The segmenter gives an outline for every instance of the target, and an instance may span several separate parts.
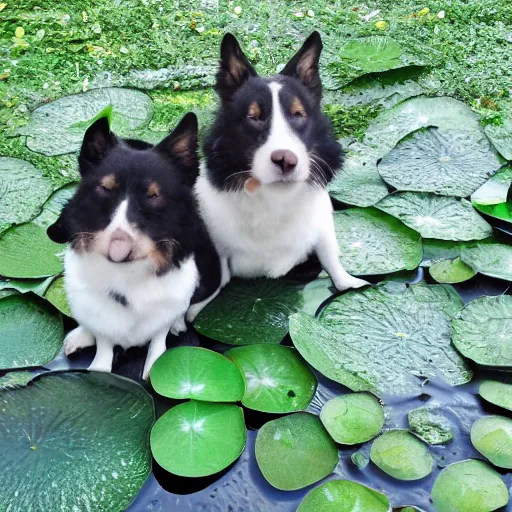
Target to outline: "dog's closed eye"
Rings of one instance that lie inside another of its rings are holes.
[[[256,101],[255,101],[250,104],[247,115],[250,119],[255,120],[255,121],[260,120],[261,116],[261,109],[259,105]]]
[[[307,117],[307,113],[304,106],[298,97],[294,97],[291,104],[290,109],[291,114],[294,116],[305,117]]]
[[[160,197],[161,193],[159,185],[155,182],[152,182],[148,187],[146,194],[146,196],[150,199],[156,199]]]

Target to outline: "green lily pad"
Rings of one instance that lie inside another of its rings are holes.
[[[298,507],[297,512],[353,512],[358,510],[366,512],[389,512],[391,506],[387,497],[383,494],[355,482],[347,480],[334,480],[325,483],[314,489],[309,492]]]
[[[279,345],[268,345],[260,344],[235,348],[228,351],[224,354],[236,362],[240,367],[244,375],[246,383],[246,389],[241,403],[247,408],[268,413],[286,413],[305,409],[313,398],[317,385],[317,381],[313,373],[305,363],[295,349]]]
[[[464,199],[460,200],[450,197],[444,197],[431,194],[406,193],[393,194],[385,198],[376,205],[377,208],[395,217],[411,228],[420,233],[421,237],[455,241],[479,240],[492,236],[492,227],[475,211],[470,202]]]
[[[457,349],[466,357],[481,365],[501,367],[512,367],[512,296],[503,295],[491,297],[480,297],[467,304],[453,321],[452,325],[453,331],[453,342]]]
[[[461,256],[462,249],[465,247],[474,247],[480,245],[495,243],[495,239],[492,236],[484,240],[469,242],[459,242],[431,239],[422,239],[423,249],[423,256],[422,267],[428,267],[445,260],[453,260]]]
[[[0,157],[0,234],[14,224],[21,224],[29,221],[37,215],[41,209],[42,205],[50,195],[52,191],[52,182],[46,178],[31,164],[23,160],[7,157]]]
[[[114,132],[122,136],[127,136],[134,130],[147,124],[151,118],[153,110],[151,99],[144,93],[132,89],[112,88],[105,88],[92,90],[84,93],[64,97],[50,103],[42,105],[33,112],[29,124],[19,129],[18,133],[27,136],[27,147],[33,151],[49,156],[55,156],[75,152],[80,148],[85,131],[98,115],[110,105],[112,106],[112,120],[111,127]]]
[[[486,380],[480,384],[479,391],[480,396],[490,403],[506,409],[512,411],[512,383]]]
[[[490,139],[494,146],[506,160],[512,160],[512,118],[506,118],[502,125],[495,125],[489,124],[484,129],[487,136]]]
[[[288,316],[297,311],[307,311],[313,314],[323,301],[332,295],[331,289],[332,283],[330,279],[319,279],[306,285],[286,278],[280,279],[233,279],[221,292],[196,318],[194,325],[198,332],[221,342],[234,345],[245,345],[261,343],[279,344],[288,331]]]
[[[339,54],[342,59],[350,66],[362,71],[364,73],[386,71],[394,68],[401,67],[404,65],[401,59],[402,49],[399,43],[388,37],[384,36],[371,36],[369,37],[353,40],[344,45]]]
[[[4,471],[0,488],[0,503],[9,505],[9,510],[13,512],[72,510],[71,504],[78,510],[124,510],[137,495],[151,472],[151,457],[149,447],[149,432],[155,415],[151,398],[141,386],[129,380],[105,373],[69,373],[41,377],[25,387],[0,392],[2,407],[0,411],[0,447]]]
[[[499,171],[479,188],[471,195],[471,200],[473,204],[486,205],[494,205],[506,202],[512,179],[512,172],[510,168],[506,167],[505,169]]]
[[[384,433],[374,441],[373,441],[370,454],[371,460],[375,464],[383,471],[394,478],[407,481],[418,480],[427,476],[432,472],[434,461],[430,453],[426,444],[406,430],[391,430]]]
[[[41,214],[32,221],[42,228],[46,229],[58,219],[62,210],[67,203],[73,196],[77,189],[77,184],[69,184],[54,192],[44,205]]]
[[[51,284],[44,295],[44,298],[47,300],[63,314],[67,316],[72,318],[73,316],[68,304],[67,297],[64,284],[64,279],[61,277],[59,277]]]
[[[480,212],[494,218],[508,222],[512,224],[512,203],[507,202],[499,204],[491,205],[482,205],[475,203],[473,203],[474,208]]]
[[[492,512],[506,505],[509,500],[508,490],[499,474],[485,463],[479,460],[466,460],[451,465],[444,469],[435,481],[431,494],[434,505],[438,512]]]
[[[392,216],[373,208],[352,208],[347,210],[335,212],[334,217],[336,235],[340,249],[340,259],[345,269],[350,273],[358,275],[384,274],[404,270],[412,270],[418,267],[422,259],[422,249],[420,235]]]
[[[14,279],[4,280],[0,280],[0,290],[15,290],[20,293],[26,293],[31,292],[36,294],[40,296],[44,295],[54,280],[54,275],[44,279],[32,279],[20,280]]]
[[[327,377],[348,387],[354,391],[372,391],[378,394],[399,395],[422,392],[422,380],[440,375],[452,385],[461,385],[471,380],[472,373],[451,345],[450,319],[462,306],[462,301],[453,288],[445,285],[428,286],[422,283],[410,286],[396,282],[388,282],[368,289],[349,292],[336,298],[327,305],[318,319],[300,313],[290,316],[290,335],[296,347],[307,362]]]
[[[338,450],[317,416],[303,412],[298,412],[268,422],[258,431],[255,448],[257,463],[266,480],[277,489],[284,490],[294,490],[303,488],[320,480],[332,473],[338,462]]]
[[[2,340],[2,349],[0,353],[0,369],[19,368],[44,365],[53,359],[62,348],[63,334],[62,318],[45,307],[45,304],[31,299],[27,296],[13,295],[0,300],[0,340]]]
[[[151,432],[151,447],[153,455],[158,464],[166,470],[177,475],[188,477],[200,477],[215,474],[227,467],[239,457],[245,447],[246,439],[246,431],[242,409],[236,405],[228,404],[214,404],[192,400],[174,407],[165,413],[155,424]]]
[[[437,282],[451,284],[463,282],[468,280],[475,276],[476,272],[471,267],[467,265],[459,258],[456,258],[452,260],[445,260],[435,263],[429,267],[429,272],[432,278]]]
[[[512,469],[512,419],[506,417],[494,415],[495,416],[484,416],[473,423],[471,430],[471,441],[474,447],[494,465],[503,468]]]
[[[378,400],[372,395],[367,393],[353,393],[334,398],[328,401],[323,407],[321,411],[320,418],[324,426],[334,440],[338,443],[346,445],[351,445],[363,443],[372,439],[380,433],[384,424],[384,411],[382,406]]]
[[[508,245],[495,243],[488,244],[478,244],[468,247],[463,247],[461,251],[461,260],[468,265],[476,272],[500,279],[512,281],[512,247]]]
[[[178,399],[190,399],[214,402],[235,402],[241,400],[244,394],[245,386],[243,377],[237,365],[222,355],[210,350],[194,347],[178,347],[167,351],[154,363],[150,376],[152,385],[156,392],[166,397]]]
[[[428,406],[415,409],[408,413],[409,430],[430,445],[435,445],[446,444],[453,440],[454,436],[451,425],[448,419],[442,413],[441,409]]]
[[[30,382],[35,378],[35,374],[29,371],[12,371],[0,377],[0,390],[15,389],[26,386]]]

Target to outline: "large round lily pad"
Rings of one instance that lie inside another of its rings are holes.
[[[246,387],[242,402],[245,407],[267,413],[286,413],[305,409],[311,401],[315,393],[317,382],[313,373],[300,356],[295,349],[279,345],[271,345],[259,344],[230,349],[225,355],[236,362],[240,367],[245,377]]]
[[[444,197],[431,194],[418,194],[406,192],[393,194],[385,198],[377,204],[377,208],[399,219],[406,225],[420,233],[421,237],[455,241],[478,240],[489,237],[492,233],[492,227],[475,211],[470,202],[464,199],[460,200],[450,197]]]
[[[338,462],[338,452],[334,442],[330,437],[317,416],[303,412],[298,412],[266,423],[258,432],[256,443],[256,460],[261,471],[268,482],[275,487],[282,490],[293,490],[303,488],[322,479],[332,473]]]
[[[437,512],[491,512],[508,504],[509,496],[507,488],[499,474],[485,463],[478,460],[466,460],[451,465],[442,471],[436,480],[432,490],[432,499]]]
[[[27,296],[13,295],[0,300],[0,338],[2,348],[0,352],[0,369],[19,368],[44,365],[53,359],[62,347],[63,335],[63,326],[60,314],[56,314],[43,303],[31,299]]]
[[[479,364],[487,366],[506,367],[512,366],[512,296],[508,295],[489,297],[479,297],[468,304],[453,321],[452,325],[453,331],[453,342],[458,350],[466,357]]]
[[[358,511],[365,512],[389,512],[390,508],[390,504],[388,498],[384,495],[372,489],[355,482],[347,480],[334,480],[325,483],[314,489],[309,492],[298,507],[297,512],[354,512]]]
[[[338,443],[346,445],[352,445],[366,442],[372,439],[381,432],[384,422],[384,411],[382,406],[379,402],[373,395],[366,393],[352,393],[333,398],[324,405],[321,411],[320,418],[323,424],[333,439]]]
[[[214,402],[235,402],[242,399],[245,387],[243,377],[237,365],[222,355],[207,349],[195,347],[177,347],[165,352],[153,365],[150,376],[152,385],[156,392],[164,396],[177,399],[191,399]]]
[[[437,282],[450,284],[463,282],[469,280],[477,274],[469,265],[465,264],[459,257],[452,260],[443,260],[432,264],[429,268],[429,272],[432,278]]]
[[[512,469],[512,419],[501,416],[484,416],[473,423],[471,430],[471,441],[474,447],[496,466],[508,469]]]
[[[339,54],[341,58],[347,62],[349,66],[354,67],[365,73],[376,72],[380,72],[400,67],[404,65],[401,59],[402,49],[399,43],[389,37],[383,36],[372,36],[350,41],[343,46]]]
[[[149,448],[149,432],[155,417],[151,397],[136,383],[110,374],[96,373],[72,373],[44,376],[27,386],[14,390],[0,391],[2,406],[0,410],[0,446],[3,470],[0,491],[0,503],[13,512],[33,512],[63,510],[117,511],[125,509],[137,495],[151,471],[151,456]]]
[[[343,211],[335,212],[334,217],[336,235],[340,249],[340,259],[345,269],[352,274],[361,275],[383,274],[405,270],[413,270],[419,265],[422,259],[422,249],[420,235],[392,216],[373,208],[354,208]]]
[[[451,345],[450,317],[460,310],[463,301],[450,286],[417,284],[410,286],[395,282],[390,282],[361,291],[352,291],[336,298],[328,304],[318,319],[300,313],[290,316],[290,334],[295,345],[301,354],[310,364],[327,377],[344,385],[355,391],[369,390],[381,394],[399,395],[417,392],[421,393],[423,379],[441,376],[454,386],[471,381],[472,373]]]
[[[111,126],[113,131],[122,136],[128,136],[131,131],[148,123],[151,118],[153,110],[151,99],[145,94],[136,90],[117,88],[94,89],[88,92],[64,97],[50,103],[42,105],[33,112],[29,124],[19,129],[19,134],[27,136],[27,147],[33,151],[49,156],[55,156],[75,152],[80,148],[85,131],[101,112],[112,105]]]
[[[242,409],[236,405],[204,403],[192,400],[176,406],[165,413],[156,423],[151,432],[151,447],[153,455],[158,464],[168,471],[181,476],[192,477],[201,477],[217,473],[233,463],[240,455],[245,447],[246,439],[246,431]]]
[[[480,384],[479,391],[480,396],[489,402],[512,412],[512,384],[505,382],[486,380]]]
[[[380,469],[394,478],[401,480],[417,480],[426,477],[432,472],[434,461],[430,453],[426,444],[412,434],[405,430],[392,430],[384,433],[373,442],[370,453],[371,459]]]
[[[468,265],[476,272],[500,279],[512,281],[512,247],[508,245],[495,243],[483,244],[480,243],[469,247],[463,247],[461,251],[461,260]]]

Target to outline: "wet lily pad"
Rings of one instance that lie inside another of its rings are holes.
[[[241,400],[244,394],[245,386],[243,377],[237,365],[226,357],[213,351],[196,347],[178,347],[166,351],[153,365],[150,376],[152,385],[156,392],[167,397],[177,399],[190,399],[214,402],[235,402]]]
[[[461,260],[472,268],[476,272],[500,279],[512,281],[512,247],[508,245],[495,243],[488,244],[478,244],[471,246],[462,248],[461,253]]]
[[[503,468],[512,469],[512,419],[501,416],[485,416],[480,418],[472,425],[471,432],[471,441],[474,447],[494,465]]]
[[[449,420],[443,415],[441,411],[435,408],[427,406],[415,409],[408,413],[409,430],[429,444],[432,445],[446,444],[453,440],[454,435]]]
[[[372,395],[367,393],[353,393],[334,398],[328,401],[323,407],[321,411],[320,418],[323,424],[333,439],[338,443],[346,445],[351,445],[363,443],[372,439],[380,433],[384,424],[384,411],[382,406],[378,400]]]
[[[69,306],[64,285],[64,280],[62,277],[59,277],[50,285],[43,297],[47,300],[63,314],[69,317],[73,316],[69,307]]]
[[[422,249],[420,235],[392,216],[373,208],[352,208],[344,211],[334,212],[334,218],[336,235],[340,249],[340,259],[345,269],[352,274],[361,275],[383,274],[405,270],[412,270],[418,267],[422,259]]]
[[[25,386],[35,378],[35,374],[29,371],[12,371],[0,377],[0,390],[16,389]]]
[[[149,448],[149,432],[155,417],[151,397],[136,383],[110,374],[96,373],[73,373],[44,376],[25,387],[0,392],[3,407],[0,411],[0,446],[4,471],[0,491],[0,503],[9,504],[9,510],[16,512],[69,509],[71,503],[79,510],[95,509],[112,510],[125,510],[140,490],[151,472],[151,456]]]
[[[0,353],[0,369],[19,368],[44,365],[53,359],[62,347],[63,335],[63,329],[62,318],[46,307],[44,303],[32,299],[27,296],[13,295],[8,297],[0,299],[0,340],[2,340],[2,349]]]
[[[355,482],[347,480],[334,480],[325,483],[310,491],[303,500],[296,512],[352,512],[359,510],[366,512],[389,512],[390,508],[390,504],[388,498],[383,494]]]
[[[27,293],[31,292],[41,296],[43,296],[54,280],[53,276],[43,279],[28,279],[20,280],[16,279],[0,280],[0,290],[15,290],[20,293]]]
[[[130,132],[148,123],[151,118],[153,110],[151,99],[144,93],[132,89],[112,88],[105,88],[92,90],[85,93],[67,96],[41,106],[33,112],[29,123],[17,131],[22,135],[27,135],[27,147],[33,151],[49,156],[55,156],[75,152],[80,148],[85,131],[98,114],[111,105],[112,109],[112,120],[111,127],[114,132],[122,136],[128,136]]]
[[[77,189],[77,184],[69,184],[55,191],[52,195],[46,202],[43,207],[41,214],[34,219],[33,222],[45,229],[46,229],[58,219],[62,210],[67,203],[73,196]]]
[[[246,439],[246,431],[242,409],[236,405],[204,403],[192,400],[174,407],[165,413],[155,424],[151,432],[151,447],[154,458],[161,467],[174,474],[187,477],[201,477],[217,473],[233,463],[240,455],[245,447]]]
[[[437,282],[451,284],[463,282],[468,280],[475,276],[476,272],[471,267],[467,265],[459,258],[456,258],[452,260],[445,260],[435,263],[429,267],[429,272],[432,278]]]
[[[414,480],[418,480],[427,476],[432,472],[434,461],[428,449],[427,445],[415,436],[405,430],[392,430],[384,433],[374,441],[373,441],[370,454],[372,462],[377,465],[380,469],[394,478],[407,481]]]
[[[466,460],[458,463],[452,464],[442,471],[434,483],[431,496],[435,507],[438,512],[490,512],[506,505],[509,499],[508,490],[499,474],[485,463],[478,460]]]
[[[384,36],[371,36],[369,37],[353,40],[344,45],[340,52],[340,56],[348,65],[357,69],[364,73],[386,71],[395,68],[400,67],[404,65],[401,59],[402,49],[399,43],[388,37]]]
[[[317,416],[303,412],[298,412],[266,423],[258,432],[255,449],[257,463],[266,480],[277,489],[284,490],[294,490],[303,488],[320,480],[332,473],[338,462],[338,450]]]
[[[385,198],[376,205],[377,208],[395,217],[411,228],[419,232],[421,237],[455,241],[479,240],[489,237],[492,233],[492,227],[475,211],[470,202],[464,199],[458,200],[452,197],[444,197],[431,194],[419,194],[406,192],[393,194]]]
[[[484,205],[494,205],[504,203],[507,199],[508,193],[512,180],[512,172],[510,168],[506,167],[505,169],[499,171],[491,178],[475,191],[471,196],[471,200],[473,204]]]
[[[512,160],[512,118],[506,118],[502,125],[497,125],[489,124],[484,129],[487,136],[490,139],[494,146],[506,160]]]
[[[313,373],[300,356],[295,349],[279,345],[270,345],[261,344],[235,348],[228,351],[224,355],[237,363],[240,367],[245,377],[246,387],[242,402],[246,408],[268,413],[287,413],[305,409],[313,398],[317,385],[317,381]]]
[[[507,222],[512,223],[512,203],[508,202],[492,205],[484,205],[473,203],[474,208],[480,212],[491,217]]]
[[[509,410],[512,411],[512,383],[486,380],[480,384],[479,391],[480,396],[490,403]]]
[[[512,367],[512,296],[503,295],[491,297],[480,297],[469,303],[458,315],[453,321],[453,342],[457,349],[466,357],[481,365],[501,367]]]

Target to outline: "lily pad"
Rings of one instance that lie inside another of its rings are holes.
[[[512,203],[508,202],[492,205],[484,205],[473,203],[474,208],[480,212],[491,217],[507,222],[512,223]]]
[[[405,430],[392,430],[384,433],[373,442],[370,454],[372,462],[377,465],[380,469],[394,478],[407,481],[418,480],[427,476],[432,472],[434,461],[428,449],[427,445],[415,436]]]
[[[432,499],[437,512],[492,512],[508,504],[509,497],[508,490],[501,477],[496,471],[480,460],[466,460],[451,465],[444,469],[435,481],[432,491]]]
[[[504,244],[490,243],[492,244],[477,244],[473,246],[465,247],[461,250],[461,260],[468,265],[476,272],[500,279],[512,281],[512,247]]]
[[[512,384],[505,382],[486,380],[480,384],[479,391],[480,396],[490,403],[506,409],[512,411]]]
[[[474,447],[494,465],[503,468],[512,469],[512,419],[506,417],[494,415],[495,416],[484,416],[473,423],[471,430],[471,441]]]
[[[194,401],[193,400],[174,407],[165,413],[155,424],[151,432],[151,447],[153,455],[158,464],[166,470],[177,475],[188,477],[200,477],[215,474],[227,467],[239,457],[245,447],[246,439],[246,431],[242,409],[236,405],[228,404],[216,404]]]
[[[255,448],[257,463],[266,480],[277,489],[284,490],[294,490],[303,488],[320,480],[332,473],[338,462],[338,450],[317,416],[303,412],[298,412],[266,423],[258,432]]]
[[[372,395],[367,393],[353,393],[340,396],[329,400],[323,407],[321,411],[320,418],[323,424],[333,439],[338,443],[346,445],[351,445],[363,443],[372,439],[380,433],[384,424],[384,411],[382,406],[378,400]]]
[[[421,393],[423,379],[441,376],[452,385],[461,385],[471,380],[472,373],[451,345],[450,317],[462,307],[463,303],[453,288],[446,285],[429,286],[423,283],[409,286],[396,282],[388,282],[368,289],[349,292],[336,298],[327,305],[318,319],[300,313],[290,316],[290,333],[295,346],[306,360],[325,376],[348,387],[354,391],[372,391],[378,394],[402,395],[416,392]]]
[[[494,146],[506,160],[512,160],[512,118],[506,118],[502,125],[495,125],[489,124],[484,129],[487,136],[490,139]]]
[[[44,297],[47,300],[63,314],[67,316],[72,318],[73,316],[68,303],[64,284],[64,280],[61,276],[52,283],[44,295]]]
[[[23,160],[7,157],[0,157],[0,234],[14,224],[21,224],[29,221],[39,213],[43,204],[52,192],[52,182],[46,178],[31,164]]]
[[[12,371],[0,377],[0,390],[15,389],[26,386],[30,382],[35,378],[35,374],[29,371]]]
[[[463,282],[468,280],[475,276],[476,272],[471,267],[467,265],[459,258],[456,258],[452,260],[445,260],[435,263],[429,267],[429,272],[432,278],[437,282],[451,284]]]
[[[32,279],[18,280],[16,279],[0,280],[0,290],[15,290],[20,293],[26,293],[31,292],[41,296],[45,294],[47,290],[50,286],[55,277],[51,276],[44,279]]]
[[[435,445],[446,444],[453,440],[454,436],[451,425],[448,419],[443,415],[441,411],[435,408],[427,406],[415,409],[408,413],[409,430],[430,445]]]
[[[241,400],[244,394],[245,386],[243,377],[237,365],[226,357],[213,351],[196,347],[177,347],[165,352],[153,365],[150,376],[152,385],[156,392],[167,397],[177,399],[190,399],[214,402],[235,402]]]
[[[361,275],[383,274],[405,270],[412,270],[418,267],[422,259],[422,249],[420,235],[392,216],[373,208],[352,208],[344,211],[334,212],[334,218],[336,235],[340,249],[340,259],[345,269],[352,274]]]
[[[418,194],[406,192],[393,194],[385,198],[376,205],[377,208],[395,217],[411,228],[419,232],[421,237],[455,241],[479,240],[489,237],[492,233],[492,227],[475,211],[470,202],[464,199],[458,200],[452,197],[443,197],[430,194]]]
[[[194,327],[202,334],[221,342],[234,345],[245,345],[261,343],[279,344],[288,331],[288,316],[297,311],[307,311],[313,314],[321,303],[332,295],[330,279],[319,279],[306,285],[286,278],[280,279],[233,279],[209,305],[199,314],[194,323]]]
[[[486,205],[494,205],[506,202],[512,179],[512,174],[510,168],[506,168],[499,171],[479,188],[471,195],[471,200],[473,204]]]
[[[2,407],[0,411],[0,447],[4,472],[0,489],[0,503],[7,504],[12,512],[33,512],[45,510],[70,510],[71,503],[79,510],[123,510],[130,504],[142,487],[151,472],[151,457],[149,447],[149,432],[155,417],[151,397],[136,383],[110,374],[96,373],[69,373],[41,377],[28,386],[13,390],[1,391]]]
[[[59,314],[55,314],[46,307],[44,303],[31,299],[27,296],[13,295],[0,300],[0,340],[2,340],[2,349],[0,353],[0,369],[19,368],[44,365],[53,359],[62,347],[63,333],[62,319]]]
[[[33,222],[42,228],[46,229],[58,219],[62,210],[67,203],[73,196],[77,189],[77,184],[69,184],[54,192],[44,205],[41,214],[34,219]]]
[[[298,507],[297,512],[353,512],[358,510],[366,512],[389,512],[391,506],[387,497],[383,494],[355,482],[347,480],[334,480],[325,483],[314,489],[309,492]]]
[[[111,105],[112,109],[112,120],[111,127],[114,132],[122,136],[127,136],[134,130],[145,125],[151,118],[153,110],[151,99],[145,94],[137,90],[117,88],[104,88],[64,97],[50,103],[42,105],[33,112],[29,124],[19,129],[18,133],[27,136],[27,147],[33,151],[49,156],[55,156],[75,152],[80,148],[85,131],[98,114]]]
[[[400,67],[404,65],[401,59],[402,49],[399,43],[389,37],[383,36],[371,36],[369,37],[353,40],[344,45],[340,52],[340,57],[350,66],[362,71],[364,73],[386,71],[395,68]]]
[[[453,321],[453,342],[457,349],[466,357],[481,365],[501,367],[512,367],[512,296],[503,295],[491,297],[480,297],[467,304]]]
[[[246,383],[246,389],[241,403],[247,408],[268,413],[286,413],[305,409],[313,398],[317,385],[317,381],[313,373],[300,356],[295,349],[279,345],[268,345],[260,344],[231,349],[224,354],[236,362],[240,367],[244,375]]]

